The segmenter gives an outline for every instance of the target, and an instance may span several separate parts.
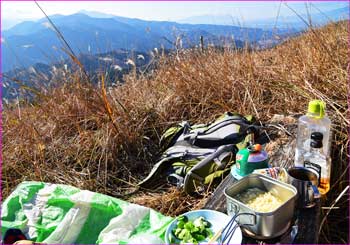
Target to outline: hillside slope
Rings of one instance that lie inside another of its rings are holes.
[[[192,50],[183,50],[177,55],[159,58],[158,69],[143,75],[132,73],[126,77],[126,84],[106,91],[89,86],[79,71],[72,74],[67,74],[61,86],[51,91],[43,91],[36,104],[31,105],[19,104],[3,111],[3,158],[2,191],[3,197],[8,196],[15,186],[23,180],[36,180],[74,185],[74,186],[115,196],[119,196],[126,191],[133,189],[134,185],[147,174],[158,156],[158,147],[159,138],[164,129],[184,119],[189,119],[194,122],[208,122],[226,111],[234,111],[244,114],[253,114],[263,122],[268,122],[274,114],[295,115],[304,113],[309,100],[317,98],[327,102],[327,111],[333,123],[334,135],[332,153],[333,164],[332,187],[324,202],[324,206],[329,206],[348,183],[348,156],[346,152],[348,145],[347,129],[350,125],[348,114],[348,75],[349,59],[348,39],[349,35],[347,22],[333,23],[319,30],[310,30],[300,37],[294,38],[275,48],[263,51],[238,51],[230,50],[220,51],[208,49],[203,52]],[[343,199],[337,205],[340,209],[332,211],[321,233],[321,242],[341,243],[348,242],[348,201]],[[185,196],[171,192],[163,204],[170,209],[161,211],[167,214],[174,214],[171,209],[173,202],[185,199]],[[199,200],[189,199],[195,203]]]

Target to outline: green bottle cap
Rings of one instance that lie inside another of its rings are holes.
[[[320,119],[324,117],[325,113],[325,109],[326,105],[323,101],[319,100],[313,100],[309,102],[307,115],[313,117]]]

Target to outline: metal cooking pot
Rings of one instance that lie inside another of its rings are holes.
[[[297,189],[293,186],[260,174],[250,174],[232,185],[226,188],[224,192],[227,202],[227,213],[231,216],[242,214],[237,217],[237,222],[241,225],[242,231],[247,235],[259,239],[268,239],[280,236],[288,230],[291,224],[294,214],[295,203],[297,196]],[[268,191],[282,200],[284,203],[272,212],[258,212],[253,210],[245,204],[234,198],[238,194],[250,188],[253,188],[256,187],[264,191]]]

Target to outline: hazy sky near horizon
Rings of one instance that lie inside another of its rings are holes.
[[[105,1],[88,1],[84,2],[72,1],[68,2],[54,1],[39,1],[40,5],[48,15],[58,14],[69,15],[84,10],[101,12],[121,16],[151,20],[163,20],[174,21],[184,19],[190,17],[204,15],[230,15],[242,21],[246,21],[260,19],[273,18],[277,16],[278,10],[280,5],[280,1],[268,2],[226,2],[212,1],[200,2],[196,1],[180,2],[169,2],[134,1],[130,2],[122,1]],[[30,1],[6,1],[1,3],[1,19],[4,21],[14,21],[19,22],[27,20],[32,20],[39,19],[44,17],[43,13],[39,10],[35,3]],[[287,2],[287,4],[299,13],[306,13],[306,5],[313,11],[320,11],[324,12],[348,6],[348,2],[331,1],[329,2],[309,2]],[[290,16],[295,14],[282,3],[280,11],[280,16]]]

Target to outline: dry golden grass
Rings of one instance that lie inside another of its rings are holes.
[[[131,199],[132,202],[155,209],[159,211],[165,215],[172,216],[177,216],[186,212],[192,210],[198,209],[203,207],[207,198],[198,198],[192,197],[179,190],[175,188],[169,188],[166,192],[160,193],[161,192],[155,193],[143,193]]]
[[[164,129],[184,119],[190,119],[194,122],[207,122],[226,111],[233,111],[245,114],[252,114],[265,123],[275,114],[292,115],[304,113],[309,100],[318,98],[327,102],[327,111],[333,123],[334,136],[332,148],[333,169],[331,190],[324,201],[324,206],[329,206],[349,183],[348,178],[348,133],[349,121],[347,104],[349,56],[348,41],[349,34],[347,21],[330,25],[318,30],[311,30],[299,37],[294,38],[275,48],[263,51],[235,50],[218,51],[213,49],[207,49],[204,53],[194,50],[182,50],[178,57],[160,57],[157,69],[150,74],[141,76],[134,73],[125,78],[127,83],[106,93],[100,88],[95,88],[83,82],[78,82],[79,74],[71,74],[61,86],[50,92],[35,105],[22,105],[3,111],[3,160],[2,191],[3,197],[7,197],[17,184],[24,180],[35,180],[66,184],[119,197],[133,189],[135,184],[147,174],[158,156],[158,146],[159,138]],[[165,196],[158,194],[150,194],[138,199],[134,197],[129,199],[155,208],[169,215],[175,215],[184,210],[195,208],[202,204],[171,189]],[[336,206],[341,208],[331,212],[321,232],[321,242],[348,243],[348,194]],[[172,205],[179,205],[186,202],[185,209],[171,213]]]

